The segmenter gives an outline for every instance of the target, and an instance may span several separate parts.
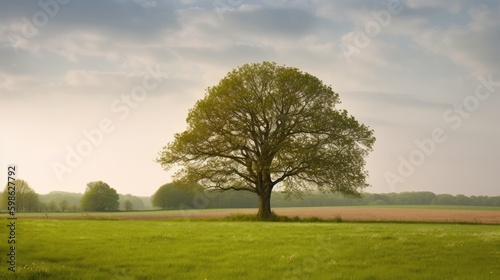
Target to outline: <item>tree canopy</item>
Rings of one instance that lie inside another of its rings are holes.
[[[136,196],[134,196],[130,194],[124,194],[126,195],[119,194],[119,199],[120,209],[128,211],[133,210],[142,210],[146,208],[142,199]]]
[[[205,97],[197,102],[186,118],[188,126],[184,132],[175,134],[174,141],[165,145],[157,161],[167,170],[179,164],[181,168],[174,178],[180,182],[195,182],[206,188],[216,190],[238,190],[256,193],[260,199],[258,216],[262,219],[272,218],[270,202],[271,192],[277,185],[281,191],[291,195],[300,195],[303,191],[315,189],[325,192],[338,192],[346,195],[359,196],[360,190],[367,186],[364,157],[370,152],[375,141],[372,130],[359,122],[345,110],[335,108],[340,102],[339,95],[317,78],[292,67],[279,66],[275,63],[265,62],[254,64],[246,64],[230,72],[216,86],[208,88]]]
[[[28,212],[37,211],[40,205],[39,195],[32,189],[26,181],[21,179],[18,179],[11,182],[15,184],[16,212]],[[3,209],[7,209],[7,203],[9,194],[8,190],[9,184],[4,189],[2,196],[2,201],[1,199]]]
[[[160,187],[151,197],[152,205],[159,208],[166,209],[181,209],[182,206],[192,208],[193,206],[193,200],[196,194],[201,191],[199,187],[191,184],[191,185],[184,186],[179,184],[172,183],[168,183]]]
[[[119,196],[115,189],[112,188],[107,184],[101,181],[97,181],[95,182],[91,182],[87,184],[86,192],[84,194],[81,200],[81,209],[85,211],[114,211],[118,210],[119,206]]]

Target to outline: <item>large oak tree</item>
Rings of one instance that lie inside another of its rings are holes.
[[[259,199],[258,217],[262,219],[272,219],[270,200],[274,188],[293,195],[315,188],[325,192],[338,192],[345,195],[360,196],[360,190],[367,186],[364,157],[370,152],[375,141],[372,130],[360,123],[345,111],[335,107],[340,103],[339,95],[317,78],[292,67],[279,66],[275,63],[264,62],[244,65],[227,74],[218,85],[208,88],[205,96],[189,111],[186,131],[176,134],[174,141],[164,147],[157,160],[167,170],[179,164],[182,168],[176,174],[175,179],[180,182],[195,182],[208,189],[221,190],[239,190],[256,193]]]

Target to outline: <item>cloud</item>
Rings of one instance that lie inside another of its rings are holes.
[[[111,85],[116,86],[131,78],[131,76],[123,73],[109,72],[88,71],[84,70],[71,70],[66,74],[65,79],[66,83],[70,86],[96,86],[100,87],[111,84]]]
[[[167,32],[178,28],[179,24],[175,11],[181,6],[178,3],[170,1],[104,1],[99,3],[91,1],[73,0],[54,18],[56,30],[65,33],[72,33],[82,29],[106,34],[113,37],[115,40],[132,39],[140,40],[144,42],[150,42],[156,40]]]
[[[487,1],[473,6],[463,4],[458,15],[452,15],[453,11],[449,11],[441,5],[430,5],[419,4],[413,9],[404,10],[405,16],[398,20],[398,26],[395,27],[396,33],[408,36],[409,33],[413,33],[412,40],[422,49],[448,59],[458,66],[466,68],[471,75],[476,75],[499,71],[500,59],[495,54],[500,47],[500,3]]]
[[[444,10],[450,13],[455,14],[459,13],[462,9],[465,1],[462,0],[450,2],[445,2],[429,0],[406,0],[406,4],[409,8],[413,9],[429,11],[440,9]]]
[[[251,10],[241,10],[229,12],[227,14],[227,19],[224,19],[224,24],[232,30],[232,32],[237,32],[238,34],[253,35],[270,38],[271,36],[281,38],[300,38],[310,33],[315,28],[317,21],[313,15],[304,10],[292,9],[274,9],[270,10],[266,9],[253,9]]]

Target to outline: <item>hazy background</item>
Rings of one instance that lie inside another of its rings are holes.
[[[154,161],[162,147],[184,128],[188,109],[229,71],[239,65],[266,60],[295,67],[318,77],[340,94],[342,106],[362,122],[374,129],[377,140],[374,151],[366,161],[370,175],[368,192],[393,192],[425,190],[441,193],[476,195],[499,195],[500,131],[497,123],[500,118],[500,86],[479,88],[485,100],[474,99],[474,93],[480,83],[479,77],[500,82],[500,5],[498,1],[401,1],[400,6],[389,1],[320,1],[189,1],[119,0],[113,1],[43,0],[50,5],[44,8],[35,1],[1,1],[0,6],[0,186],[7,183],[7,164],[16,163],[19,169],[18,177],[26,180],[39,194],[54,191],[83,192],[88,181],[103,180],[120,193],[149,196],[171,177]],[[446,138],[410,172],[403,177],[398,171],[402,158],[408,159],[418,148],[414,141],[431,137],[435,128],[442,129]],[[72,167],[67,164],[68,149],[75,150],[86,141],[83,132],[98,129],[102,120],[114,129],[90,147],[91,151]],[[149,76],[147,68],[162,72],[146,80],[146,89],[140,100],[126,101]],[[458,114],[452,111],[465,100],[471,109]],[[390,173],[404,179],[392,184],[386,178]],[[374,19],[381,10],[391,18]],[[389,12],[388,6],[397,8],[398,13]],[[371,35],[361,40],[367,28]]]

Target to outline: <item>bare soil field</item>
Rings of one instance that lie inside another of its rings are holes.
[[[280,215],[306,217],[316,217],[324,219],[332,219],[339,217],[346,221],[400,221],[423,222],[463,222],[472,223],[495,224],[500,224],[500,211],[468,210],[429,209],[384,208],[355,208],[330,207],[326,208],[292,208],[288,209],[284,208],[275,210],[276,213]]]
[[[468,223],[495,224],[500,224],[500,210],[434,209],[406,208],[402,208],[334,207],[304,207],[302,208],[274,208],[273,210],[276,214],[284,216],[293,217],[297,216],[302,218],[317,217],[326,220],[340,218],[344,221],[377,221],[400,222],[437,222]],[[212,209],[208,210],[168,211],[132,212],[108,213],[72,213],[37,215],[26,214],[21,218],[36,219],[107,219],[130,220],[187,219],[219,218],[228,216],[234,214],[256,214],[257,209]]]

